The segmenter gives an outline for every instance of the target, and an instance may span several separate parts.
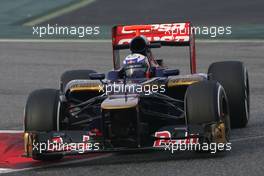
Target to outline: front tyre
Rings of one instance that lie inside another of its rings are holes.
[[[59,111],[60,107],[59,100],[59,91],[54,89],[41,89],[39,90],[33,91],[29,96],[26,104],[25,111],[25,120],[24,124],[25,128],[25,132],[46,132],[55,131],[59,130]],[[64,156],[60,155],[56,155],[48,156],[40,154],[34,153],[33,151],[32,155],[33,159],[38,160],[55,160],[60,159]]]
[[[204,143],[228,143],[230,136],[230,121],[228,105],[228,101],[226,96],[225,91],[221,85],[215,81],[204,81],[196,83],[189,86],[186,92],[185,97],[185,114],[188,127],[189,134],[197,134],[197,132],[203,134],[203,137],[199,138],[199,143],[203,144]]]
[[[224,88],[226,92],[228,98],[229,104],[230,114],[231,128],[243,128],[248,124],[250,112],[249,113],[250,107],[250,100],[249,81],[248,74],[247,70],[242,62],[236,61],[227,61],[223,62],[218,62],[211,64],[208,70],[208,75],[210,80],[214,80],[219,82]]]

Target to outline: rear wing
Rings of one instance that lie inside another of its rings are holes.
[[[129,44],[132,39],[137,36],[142,35],[146,37],[150,43],[159,43],[163,46],[189,46],[191,74],[196,73],[196,61],[195,48],[194,33],[192,30],[190,21],[183,23],[173,23],[159,24],[137,25],[132,25],[126,26],[122,25],[114,26],[112,29],[112,39],[113,55],[114,69],[116,70],[120,68],[120,59],[119,50],[124,49],[129,49]]]

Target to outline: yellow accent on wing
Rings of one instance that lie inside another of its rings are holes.
[[[70,92],[85,91],[99,91],[102,89],[98,86],[93,86],[89,87],[76,87],[70,88]]]
[[[190,85],[196,82],[199,82],[197,80],[187,81],[178,80],[176,81],[177,80],[173,80],[168,82],[168,87],[172,87],[184,85]]]

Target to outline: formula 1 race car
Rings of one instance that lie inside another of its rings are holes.
[[[93,152],[108,152],[153,149],[161,149],[165,145],[178,142],[211,143],[220,143],[225,144],[229,142],[231,128],[242,128],[247,125],[249,118],[249,83],[247,70],[242,62],[236,61],[228,61],[212,63],[209,68],[207,73],[196,73],[196,61],[194,36],[190,22],[179,23],[141,25],[117,26],[113,27],[112,34],[113,59],[114,69],[106,74],[96,72],[92,70],[75,70],[67,71],[61,76],[59,89],[42,89],[34,91],[29,95],[25,109],[25,130],[24,134],[25,148],[25,156],[38,160],[45,160],[60,159],[65,155],[69,155]],[[166,46],[175,47],[186,46],[190,49],[190,68],[191,74],[181,75],[179,69],[169,69],[163,66],[163,61],[155,59],[152,53],[152,48],[159,48]],[[120,60],[120,50],[128,50],[130,53],[122,63]]]

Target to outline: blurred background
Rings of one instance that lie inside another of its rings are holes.
[[[228,35],[218,36],[212,39],[264,39],[264,23],[263,25],[264,14],[263,10],[264,4],[264,0],[253,0],[255,1],[241,0],[218,1],[212,0],[186,0],[182,1],[176,0],[135,0],[131,1],[119,0],[10,0],[0,0],[0,38],[4,39],[17,38],[23,39],[26,38],[40,38],[31,34],[33,33],[32,26],[44,26],[48,24],[52,25],[67,26],[100,26],[100,35],[96,36],[86,36],[84,39],[90,38],[95,39],[110,39],[110,30],[113,25],[120,24],[162,23],[167,22],[190,21],[196,26],[232,26],[232,35]],[[198,38],[206,38],[209,36],[198,35]],[[52,36],[55,37],[66,38],[71,36]]]
[[[23,111],[29,93],[36,89],[45,88],[59,88],[60,75],[65,71],[76,69],[90,69],[105,73],[113,68],[112,67],[111,27],[118,24],[168,23],[172,22],[191,21],[194,26],[214,27],[232,27],[232,35],[218,35],[213,38],[207,35],[197,35],[196,49],[197,59],[197,72],[206,73],[211,62],[232,60],[244,62],[249,72],[251,95],[251,115],[249,124],[246,129],[236,129],[232,131],[232,151],[220,156],[189,153],[178,153],[174,155],[167,153],[142,153],[114,155],[108,158],[86,161],[82,161],[72,164],[15,173],[9,175],[57,175],[62,176],[67,175],[82,175],[86,174],[107,176],[126,175],[182,175],[186,176],[201,175],[207,176],[218,175],[263,175],[264,152],[263,154],[264,136],[263,106],[264,102],[264,76],[263,72],[264,62],[263,56],[264,44],[264,0],[167,0],[0,0],[0,130],[23,130]],[[153,52],[157,58],[164,59],[164,64],[172,68],[179,68],[182,74],[189,73],[189,55],[188,48],[176,47],[164,47]],[[56,35],[39,37],[39,35],[33,35],[33,29],[48,26],[57,26],[78,27],[83,26],[100,27],[100,35],[90,35],[80,38],[76,35]],[[12,152],[18,143],[23,148],[23,142],[17,143],[13,141],[7,149],[0,147],[0,159],[3,153]],[[0,175],[2,164],[9,167],[20,160],[12,157],[8,160],[0,160]],[[29,167],[20,163],[17,167]],[[1,141],[5,143],[6,136]]]

